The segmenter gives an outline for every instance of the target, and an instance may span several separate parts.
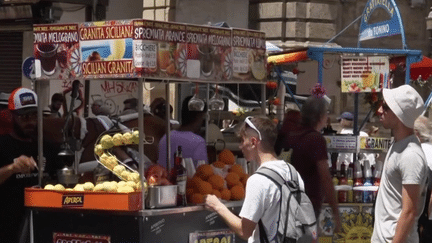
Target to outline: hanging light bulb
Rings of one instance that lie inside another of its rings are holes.
[[[189,111],[203,111],[205,106],[205,104],[203,100],[199,98],[198,93],[198,83],[196,83],[196,87],[194,96],[190,99],[188,103],[188,107]]]
[[[218,92],[218,85],[216,85],[215,93],[211,99],[209,101],[209,106],[210,110],[223,110],[225,105],[225,103],[221,97],[220,96]]]

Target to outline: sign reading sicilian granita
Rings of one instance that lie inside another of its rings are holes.
[[[78,24],[57,24],[55,25],[34,25],[33,29],[34,37],[34,58],[40,60],[42,70],[40,79],[73,79],[78,77],[81,75],[80,62],[79,43]]]
[[[80,47],[81,51],[82,73],[84,78],[123,78],[134,77],[134,71],[132,49],[133,26],[131,20],[121,20],[117,21],[95,22],[86,22],[79,25]]]

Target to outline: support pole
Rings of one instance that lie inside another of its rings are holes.
[[[144,141],[145,137],[144,130],[144,121],[143,100],[143,87],[144,83],[142,78],[138,78],[138,119],[139,141],[139,173],[141,176],[141,183],[142,183],[146,182],[146,178],[144,176]],[[145,209],[145,195],[144,190],[143,188],[142,199],[142,209]]]

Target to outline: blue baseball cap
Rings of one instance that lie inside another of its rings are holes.
[[[337,118],[338,121],[342,120],[340,119],[345,119],[351,121],[354,119],[354,115],[350,112],[343,112],[340,117]]]

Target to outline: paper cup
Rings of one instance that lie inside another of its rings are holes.
[[[194,175],[196,171],[192,158],[184,158],[186,170],[187,170],[187,176],[190,178],[192,178]]]

